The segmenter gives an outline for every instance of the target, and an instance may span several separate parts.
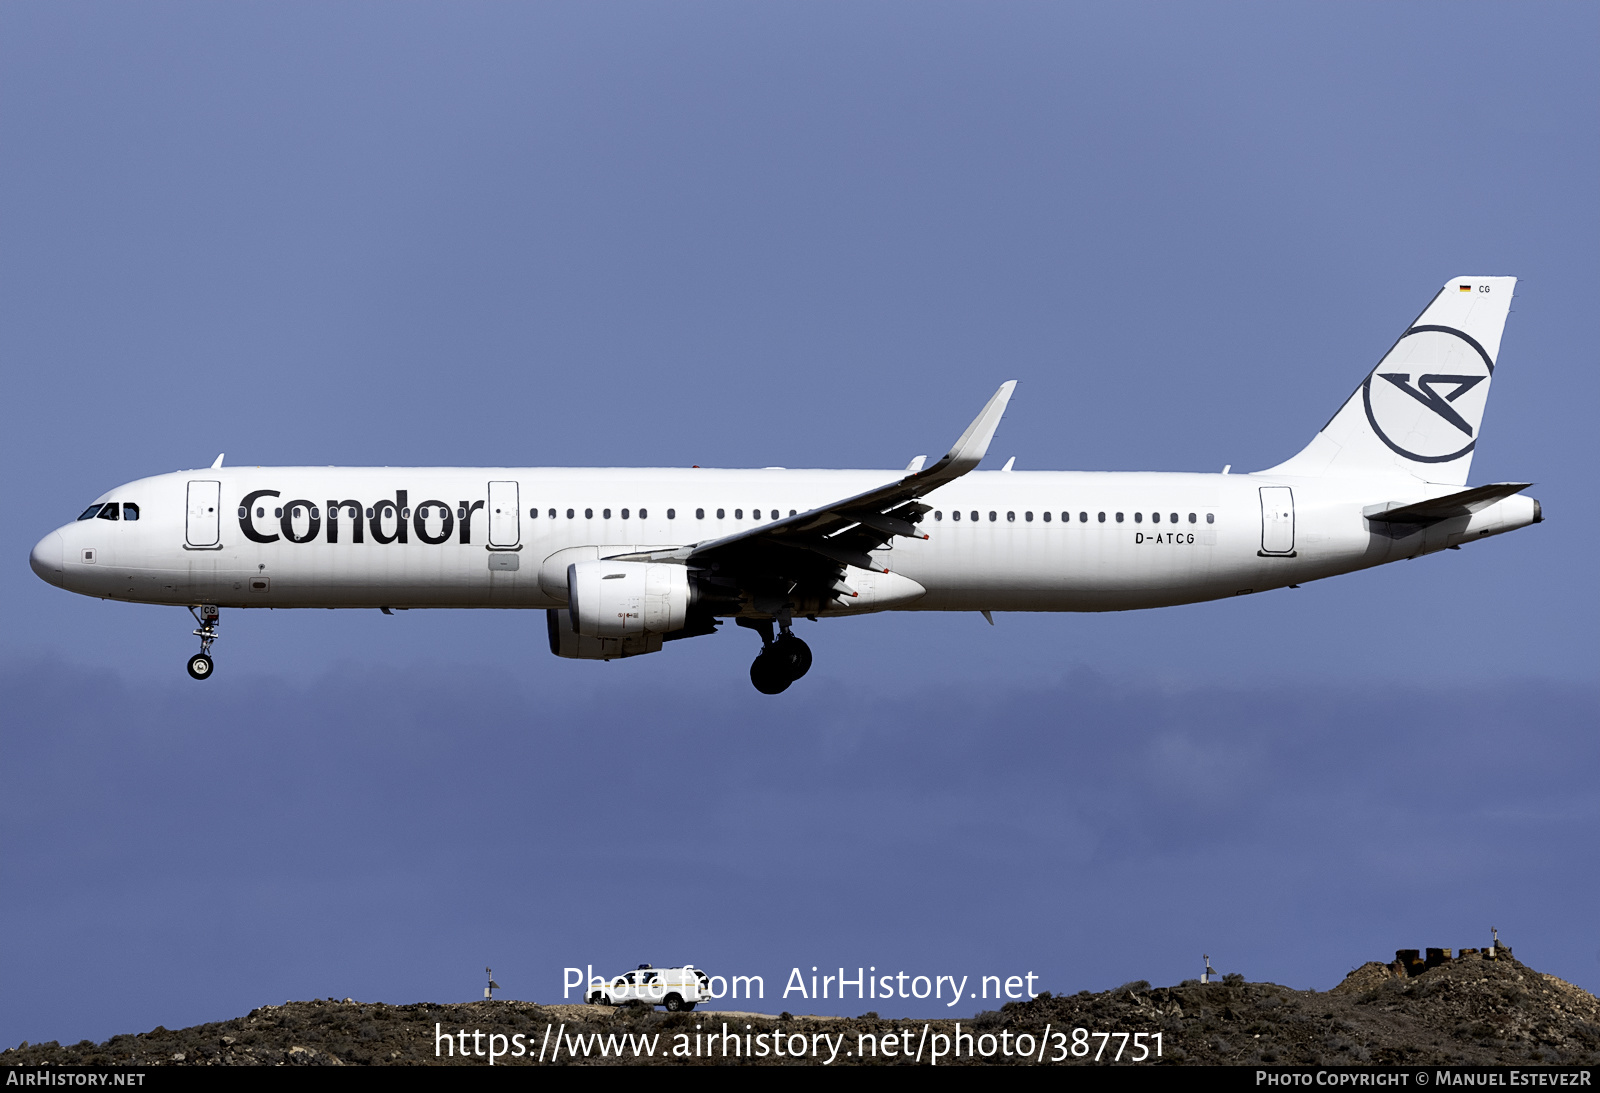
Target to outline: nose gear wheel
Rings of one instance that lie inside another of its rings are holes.
[[[212,605],[202,605],[197,609],[191,606],[189,609],[199,626],[192,632],[201,639],[201,649],[199,653],[191,657],[187,664],[188,675],[197,680],[203,680],[210,677],[214,668],[214,663],[210,655],[211,646],[218,636],[219,607]]]

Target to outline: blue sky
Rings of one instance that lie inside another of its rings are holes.
[[[1591,5],[383,5],[19,4],[0,10],[0,379],[10,414],[0,447],[12,491],[0,535],[5,806],[0,856],[0,1043],[174,1026],[293,996],[470,997],[487,962],[515,996],[548,1000],[569,958],[772,967],[821,960],[1050,968],[1050,990],[1187,978],[1201,949],[1253,976],[1325,988],[1353,964],[1403,946],[1477,944],[1490,922],[1542,969],[1600,987],[1596,870],[1594,415],[1600,16]],[[1447,276],[1520,276],[1472,481],[1535,480],[1547,523],[1462,551],[1239,601],[1112,616],[892,616],[811,626],[818,667],[777,703],[748,692],[749,634],[697,639],[626,665],[561,663],[545,651],[542,616],[507,612],[229,613],[204,690],[181,673],[194,643],[186,613],[74,598],[35,579],[23,561],[32,542],[118,481],[207,463],[318,464],[894,467],[948,445],[1002,378],[1021,382],[993,451],[1025,468],[1210,470],[1266,467],[1299,450]],[[573,785],[607,786],[632,799],[681,777],[704,778],[716,799],[667,819],[591,804]],[[636,907],[608,887],[631,869],[710,877],[681,912]],[[1540,890],[1504,891],[1482,848]]]

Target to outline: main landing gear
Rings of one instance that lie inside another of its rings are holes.
[[[200,626],[192,632],[201,639],[201,651],[188,660],[187,669],[190,676],[197,680],[204,680],[211,676],[214,666],[210,653],[211,646],[218,636],[217,630],[220,611],[216,605],[201,605],[197,611],[194,607],[188,608]]]
[[[780,631],[774,639],[772,620],[736,619],[737,624],[756,631],[762,637],[763,648],[750,667],[750,678],[757,690],[764,694],[773,695],[781,693],[808,672],[812,663],[812,654],[807,644],[792,633],[790,619],[785,615],[778,620]]]

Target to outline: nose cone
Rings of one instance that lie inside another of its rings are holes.
[[[37,543],[30,554],[30,564],[32,569],[42,580],[59,587],[64,587],[64,540],[59,532],[52,532]]]

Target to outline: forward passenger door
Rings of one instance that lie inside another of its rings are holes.
[[[186,545],[193,547],[216,547],[220,541],[219,521],[220,517],[220,481],[190,481],[187,490]]]
[[[488,487],[489,547],[507,549],[517,547],[520,541],[519,502],[519,487],[517,481],[490,481]]]

